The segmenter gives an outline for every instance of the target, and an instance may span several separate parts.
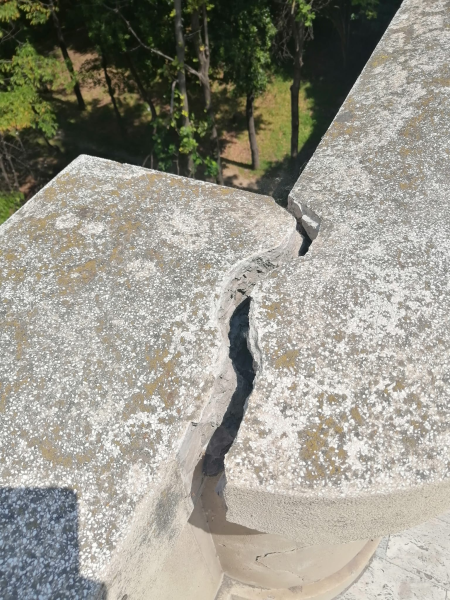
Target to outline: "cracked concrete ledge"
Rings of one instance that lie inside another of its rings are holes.
[[[193,472],[215,428],[220,423],[235,386],[228,350],[228,323],[233,310],[263,274],[297,254],[300,242],[294,218],[266,197],[82,155],[0,228],[0,342],[2,350],[0,365],[0,587],[2,597],[83,597],[142,598],[152,590],[152,600],[167,596],[158,588],[162,566],[175,553],[179,539],[193,555],[196,548],[208,543],[199,525],[194,536],[185,529],[199,491]],[[211,559],[203,592],[213,598],[218,573]]]
[[[376,546],[375,536],[398,532],[450,508],[449,308],[450,198],[450,0],[406,0],[290,196],[289,208],[313,242],[306,256],[294,260],[300,245],[295,219],[265,197],[89,157],[80,157],[0,228],[0,426],[0,589],[2,597],[129,598],[210,600],[222,575],[212,541],[213,537],[223,565],[239,570],[241,598],[334,597],[341,585],[360,571]],[[211,501],[223,521],[201,513],[201,456],[225,412],[238,380],[228,352],[228,328],[233,311],[251,293],[249,344],[258,370],[237,440],[226,457],[226,476],[219,485],[229,509],[225,516],[222,497],[213,491]],[[236,564],[237,545],[253,564]],[[304,568],[314,553],[314,560],[307,589]],[[334,573],[324,551],[341,562]]]
[[[289,206],[314,241],[307,255],[280,268],[255,287],[250,315],[252,350],[260,367],[240,431],[225,461],[226,485],[224,491],[230,521],[261,531],[287,536],[306,546],[372,538],[405,529],[445,511],[450,507],[450,359],[450,291],[448,275],[450,268],[450,1],[405,0],[290,196]]]

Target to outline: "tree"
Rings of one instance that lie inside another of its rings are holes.
[[[113,107],[119,127],[121,133],[125,138],[126,134],[126,131],[122,116],[120,113],[115,96],[115,90],[110,76],[108,72],[108,65],[105,50],[104,48],[100,48],[99,50],[101,58],[101,64],[105,79],[108,91]]]
[[[380,0],[332,0],[327,9],[326,14],[333,24],[339,36],[344,69],[348,68],[347,67],[349,50],[350,46],[350,41],[351,23],[356,19],[362,15],[368,19],[375,19],[377,16],[377,8]]]
[[[190,8],[191,12],[191,18],[192,38],[200,68],[199,71],[199,78],[203,91],[205,106],[205,111],[208,117],[211,134],[211,151],[217,164],[218,169],[217,182],[223,186],[223,176],[222,171],[219,140],[212,103],[211,93],[210,72],[211,53],[206,0],[191,0]]]
[[[21,139],[21,133],[31,129],[39,130],[47,141],[55,134],[57,126],[54,112],[50,103],[42,98],[42,90],[60,80],[60,64],[54,59],[41,56],[36,51],[28,42],[20,45],[14,55],[9,59],[3,59],[0,69],[0,170],[5,188],[12,193],[18,192],[20,187],[19,174],[22,170],[30,171],[30,166],[27,160],[27,155]]]
[[[181,119],[184,132],[189,132],[191,125],[189,115],[189,106],[186,81],[185,58],[185,44],[183,23],[182,10],[182,0],[174,0],[174,18],[177,67],[177,75],[179,92],[182,103]],[[192,153],[187,153],[188,161],[188,172],[189,176],[193,176],[194,172],[194,165]]]
[[[53,0],[49,0],[48,6],[52,19],[57,35],[58,42],[66,67],[73,82],[73,88],[77,101],[79,109],[83,111],[86,107],[81,91],[75,70],[67,49],[67,45],[64,37],[62,27],[58,15],[59,7],[55,4]],[[21,0],[24,2],[30,0]]]
[[[43,25],[51,18],[53,22],[62,56],[73,85],[73,89],[77,99],[79,110],[85,110],[85,103],[83,99],[75,70],[72,62],[68,53],[67,46],[64,36],[61,23],[58,16],[59,9],[58,0],[48,0],[48,3],[41,0],[4,0],[1,11],[4,20],[14,21],[20,18],[22,12],[31,25]]]
[[[278,11],[277,27],[279,34],[281,31],[281,46],[283,46],[283,52],[291,57],[293,62],[293,80],[290,88],[291,100],[291,142],[290,155],[294,159],[298,156],[299,120],[299,97],[301,82],[301,73],[303,65],[303,57],[305,44],[313,35],[313,22],[318,12],[324,9],[331,0],[276,0]]]
[[[260,165],[254,114],[254,99],[264,92],[268,84],[271,67],[271,61],[270,50],[276,30],[268,7],[264,0],[229,0],[218,7],[216,19],[217,27],[216,34],[220,48],[220,57],[225,81],[233,84],[235,93],[239,95],[244,95],[246,99],[246,116],[248,133],[252,159],[252,169],[258,169]]]
[[[157,70],[159,78],[167,81],[171,89],[170,114],[168,119],[159,114],[155,122],[153,138],[153,149],[156,156],[159,168],[168,168],[168,154],[173,154],[178,173],[180,158],[185,158],[186,168],[181,170],[193,177],[197,166],[203,164],[207,175],[219,177],[219,166],[215,160],[200,155],[199,138],[206,136],[206,123],[196,119],[190,111],[187,74],[192,75],[202,82],[202,74],[186,62],[186,49],[184,18],[189,15],[192,8],[187,3],[184,11],[182,0],[148,0],[144,3],[136,0],[124,0],[113,4],[103,3],[104,8],[116,15],[125,26],[130,38],[162,63]],[[172,132],[176,133],[178,143],[174,144]],[[171,32],[168,36],[168,17],[171,22]],[[208,106],[207,114],[212,115],[212,106]],[[141,96],[145,90],[141,84]],[[193,3],[201,0],[189,0]]]
[[[130,53],[128,50],[124,50],[124,55],[126,59],[127,64],[131,74],[136,84],[142,99],[147,105],[151,113],[153,122],[157,120],[157,113],[155,105],[152,99],[149,91],[147,86],[142,82],[141,77],[134,62]]]
[[[135,41],[129,31],[130,23],[116,8],[111,7],[102,0],[83,0],[80,4],[84,22],[90,38],[95,46],[97,53],[100,57],[100,61],[94,59],[91,63],[92,67],[97,68],[101,67],[119,127],[123,135],[126,135],[125,125],[117,103],[114,86],[108,70],[109,64],[120,67],[124,66],[128,68],[131,78],[135,83],[142,100],[146,105],[152,116],[153,128],[153,135],[157,134],[157,121],[158,117],[155,104],[152,97],[148,80],[157,76],[157,70],[150,67],[148,57],[143,57],[142,48],[137,47],[131,48],[129,43]],[[143,19],[138,6],[130,1],[129,6],[130,10],[142,24],[146,25],[147,21]],[[147,18],[150,12],[150,22],[158,22],[161,30],[161,22],[156,15],[152,15],[147,6]],[[150,163],[153,167],[153,147],[148,157],[151,157]],[[128,8],[126,4],[121,3],[122,10]],[[104,18],[106,9],[109,18]],[[156,5],[150,1],[150,7]],[[150,139],[150,146],[154,145]],[[146,78],[148,83],[143,83]]]

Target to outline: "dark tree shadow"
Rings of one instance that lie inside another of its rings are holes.
[[[237,161],[227,158],[222,158],[222,162],[225,164],[228,164],[243,168],[247,168],[245,169],[251,168],[251,164],[249,163],[245,163]]]
[[[106,597],[106,589],[104,584],[82,577],[79,572],[78,519],[77,496],[72,490],[63,488],[0,488],[0,596],[2,600],[71,599],[85,598],[99,600]]]

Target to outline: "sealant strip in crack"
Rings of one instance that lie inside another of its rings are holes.
[[[203,465],[203,473],[207,476],[215,476],[224,470],[224,458],[236,437],[245,412],[246,403],[253,389],[253,385],[256,373],[253,358],[248,346],[249,328],[249,316],[251,297],[247,296],[235,309],[230,319],[229,336],[229,357],[236,375],[237,383],[236,387],[222,421],[211,438],[206,449]],[[297,219],[297,230],[303,238],[297,255],[303,256],[307,253],[312,242],[300,220]]]

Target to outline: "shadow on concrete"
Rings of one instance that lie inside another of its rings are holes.
[[[98,600],[106,598],[106,588],[103,583],[88,579],[80,575],[78,536],[78,514],[77,497],[72,489],[56,488],[0,488],[0,597],[4,600],[50,600],[63,598],[72,599],[86,598]]]

